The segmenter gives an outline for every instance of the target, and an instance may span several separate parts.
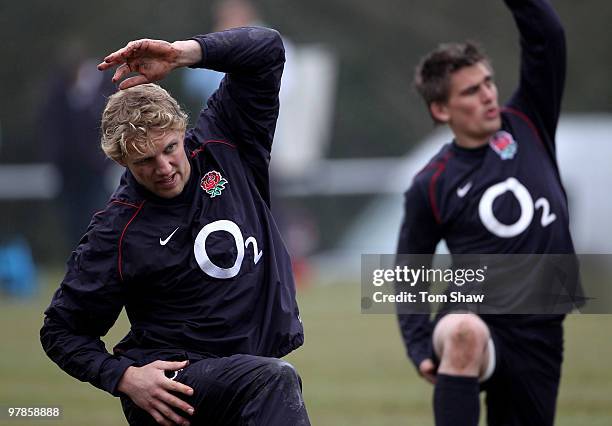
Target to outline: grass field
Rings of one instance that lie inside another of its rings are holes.
[[[338,284],[324,287],[313,286],[300,292],[299,297],[306,334],[305,346],[286,358],[298,368],[304,383],[304,394],[313,425],[341,426],[346,425],[432,425],[430,402],[432,388],[418,378],[405,356],[394,317],[390,315],[360,315],[359,285]],[[55,421],[36,421],[0,420],[0,424],[14,425],[43,424],[84,425],[88,426],[126,424],[118,400],[88,384],[81,383],[65,374],[48,359],[41,349],[38,336],[43,311],[59,276],[54,275],[35,301],[15,303],[0,299],[0,406],[58,405],[63,408],[63,419]],[[562,386],[558,404],[557,425],[612,426],[612,369],[608,366],[612,356],[612,316],[586,316],[571,316],[566,322],[566,350]],[[124,316],[105,339],[109,347],[125,334],[128,326]]]

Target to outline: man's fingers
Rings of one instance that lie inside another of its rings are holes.
[[[430,383],[435,384],[436,380],[436,366],[431,359],[425,359],[420,363],[418,371],[421,376]]]
[[[130,42],[124,47],[106,56],[103,61],[98,65],[98,69],[101,71],[120,65],[127,63],[132,64],[132,71],[138,71],[139,66],[134,66],[134,63],[143,61],[147,58],[160,63],[170,63],[175,58],[176,54],[172,48],[171,44],[163,40],[141,39]],[[156,80],[163,78],[162,73],[153,79]],[[121,78],[116,76],[114,82]],[[145,65],[148,62],[144,61]],[[136,84],[142,84],[141,82]]]
[[[183,394],[188,396],[192,396],[194,394],[194,390],[190,387],[179,382],[173,381],[172,380],[171,390],[175,392]]]
[[[157,40],[145,39],[141,39],[139,40],[131,41],[123,48],[111,55],[117,55],[118,58],[120,58],[124,61],[132,60],[141,57],[158,54],[162,51],[159,48],[158,44],[156,44]],[[110,59],[116,59],[116,57],[114,56]]]
[[[189,360],[181,361],[166,361],[158,360],[154,362],[151,365],[159,369],[164,370],[172,370],[172,371],[181,369],[185,367],[189,364]]]
[[[424,374],[423,377],[430,383],[435,385],[436,381],[436,376],[432,374]]]
[[[151,408],[148,412],[154,419],[157,423],[166,426],[174,426],[171,421],[165,418],[159,411],[154,408]]]
[[[107,67],[115,65],[119,63],[121,63],[125,62],[124,57],[124,53],[128,48],[128,46],[125,47],[120,49],[106,56],[103,61],[99,66],[107,63]]]
[[[431,359],[424,359],[419,366],[419,372],[422,374],[428,374],[435,373],[436,367],[436,366]]]
[[[192,388],[182,383],[169,379],[170,380],[164,382],[164,388],[170,391],[181,393],[186,395],[189,396],[193,395],[193,391],[194,392]]]
[[[138,57],[141,53],[149,49],[149,40],[143,39],[144,40],[139,40],[129,43],[122,54],[122,57],[126,59],[130,59]]]
[[[145,76],[141,75],[139,75],[128,78],[120,83],[119,88],[120,89],[122,90],[142,84],[149,83],[150,81]]]
[[[189,421],[176,413],[172,409],[169,405],[162,401],[157,401],[154,405],[155,410],[162,414],[164,418],[164,420],[169,421],[174,423],[168,423],[168,424],[189,425]]]
[[[105,70],[124,63],[126,62],[122,56],[117,52],[114,53],[104,58],[104,61],[97,65],[98,70],[103,71]]]
[[[113,76],[112,79],[113,82],[116,82],[127,76],[131,71],[129,65],[124,63],[118,67]]]
[[[112,67],[115,65],[114,63],[102,62],[101,63],[97,65],[97,69],[101,71],[103,71]]]
[[[119,64],[126,62],[126,58],[130,57],[133,50],[138,47],[143,40],[138,40],[129,42],[126,46],[108,55],[104,58],[103,62],[98,65],[98,70],[104,70]]]
[[[191,405],[179,398],[169,393],[166,393],[158,397],[169,406],[177,408],[190,415],[194,415],[194,409]]]

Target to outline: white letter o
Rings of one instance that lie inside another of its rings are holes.
[[[240,270],[244,257],[244,242],[241,230],[234,222],[227,220],[220,220],[210,223],[203,227],[199,232],[196,238],[194,246],[194,254],[197,262],[202,271],[213,278],[224,279],[232,278],[236,276]],[[231,234],[234,238],[237,251],[237,256],[234,265],[229,268],[222,268],[214,264],[208,256],[205,245],[207,237],[212,233],[217,231],[225,231]]]
[[[481,199],[479,205],[479,216],[484,226],[492,233],[501,238],[510,238],[518,235],[527,229],[533,219],[534,211],[534,207],[532,198],[529,192],[517,179],[511,177],[504,181],[492,186],[486,190]],[[521,214],[518,220],[514,224],[508,225],[499,222],[495,216],[493,210],[493,204],[496,198],[508,191],[511,191],[518,201],[521,209]]]

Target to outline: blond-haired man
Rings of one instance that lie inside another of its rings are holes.
[[[99,69],[117,68],[113,79],[122,90],[110,97],[102,118],[102,147],[106,155],[127,168],[106,209],[96,215],[68,263],[68,271],[46,314],[40,338],[48,355],[66,372],[120,397],[129,424],[246,424],[277,425],[309,424],[301,393],[301,381],[293,366],[279,359],[304,342],[289,259],[270,211],[268,164],[278,109],[278,94],[284,59],[283,44],[277,31],[261,28],[241,28],[170,43],[151,39],[134,41],[106,57]],[[187,117],[174,99],[155,83],[180,66],[207,67],[228,74],[200,114],[195,127],[186,131]],[[131,330],[109,355],[100,339],[113,324],[124,306],[131,323]]]

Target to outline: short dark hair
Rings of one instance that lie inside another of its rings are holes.
[[[425,101],[428,107],[434,102],[445,102],[448,100],[450,85],[450,75],[462,68],[473,65],[480,62],[484,62],[490,67],[490,62],[488,58],[478,45],[470,40],[464,43],[455,43],[441,44],[434,50],[421,59],[415,70],[414,85],[417,90]]]

